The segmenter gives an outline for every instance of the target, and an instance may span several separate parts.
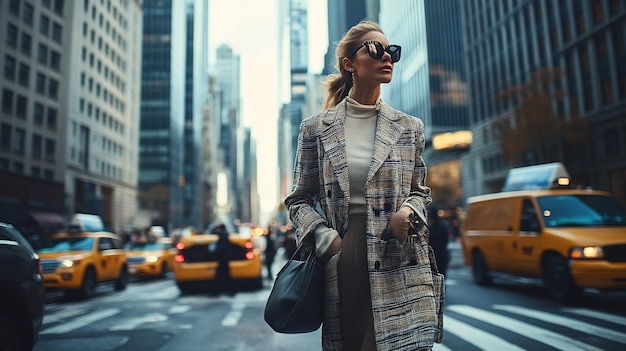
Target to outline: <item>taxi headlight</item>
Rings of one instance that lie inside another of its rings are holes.
[[[158,257],[156,256],[150,255],[152,256],[146,256],[146,262],[151,263],[157,262],[158,261]]]
[[[588,246],[584,247],[575,247],[571,249],[570,254],[570,258],[575,259],[595,259],[604,258],[603,250],[601,246]]]
[[[72,260],[62,260],[60,265],[66,268],[70,268],[74,266],[74,261]]]

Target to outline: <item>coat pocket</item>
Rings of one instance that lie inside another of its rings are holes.
[[[377,342],[379,346],[384,344],[381,349],[400,350],[409,345],[415,349],[432,347],[433,342],[441,342],[443,322],[444,277],[431,267],[429,256],[430,247],[417,244],[411,244],[407,243],[403,245],[398,243],[400,246],[395,245],[391,247],[392,252],[385,252],[393,257],[398,257],[400,264],[395,258],[393,264],[386,264],[385,259],[378,270],[370,271],[370,283],[374,318],[377,329]]]

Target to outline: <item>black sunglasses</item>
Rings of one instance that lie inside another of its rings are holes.
[[[401,46],[397,45],[391,45],[384,47],[380,42],[376,41],[365,41],[362,45],[358,47],[350,57],[354,57],[359,50],[363,47],[367,47],[366,48],[370,57],[375,60],[381,60],[386,52],[391,56],[391,60],[394,64],[399,61],[401,57]]]

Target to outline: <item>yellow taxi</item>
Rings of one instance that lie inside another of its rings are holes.
[[[218,264],[217,259],[217,244],[219,236],[215,234],[193,234],[180,238],[176,245],[177,252],[175,256],[173,270],[175,282],[182,293],[192,292],[199,287],[211,287],[213,282],[216,278]],[[231,276],[236,287],[246,287],[258,289],[263,287],[261,252],[255,245],[251,236],[237,233],[230,233],[229,238],[231,246],[231,259],[229,265]]]
[[[174,257],[176,250],[173,246],[170,238],[165,237],[154,241],[143,241],[130,243],[126,248],[128,257],[129,273],[134,276],[143,277],[153,277],[164,278],[167,272],[173,269],[173,265]]]
[[[106,282],[113,282],[116,290],[122,290],[126,288],[128,280],[128,268],[126,252],[123,247],[119,236],[110,232],[102,231],[88,232],[80,226],[74,225],[69,227],[67,231],[56,234],[38,250],[46,289],[53,290],[62,290],[82,298],[88,298],[94,295],[98,284]]]
[[[577,297],[584,288],[600,290],[626,290],[626,209],[607,192],[573,187],[568,175],[561,164],[548,164],[510,170],[503,192],[472,197],[467,200],[466,216],[462,229],[462,240],[465,263],[472,267],[474,282],[483,285],[491,283],[492,273],[504,273],[517,276],[541,279],[553,298],[563,300]]]

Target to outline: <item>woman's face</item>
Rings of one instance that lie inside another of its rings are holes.
[[[376,60],[370,57],[368,50],[365,46],[361,46],[352,58],[351,64],[355,78],[355,85],[375,85],[383,83],[389,83],[392,78],[394,64],[389,53],[385,52],[380,60]],[[387,47],[389,43],[385,35],[377,31],[372,31],[364,35],[361,39],[361,43],[368,41],[376,41],[381,43],[383,47]]]

